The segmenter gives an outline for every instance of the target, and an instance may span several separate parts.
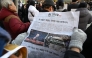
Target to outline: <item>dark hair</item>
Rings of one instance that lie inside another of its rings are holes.
[[[35,5],[35,1],[31,0],[28,0],[27,3],[26,8],[28,9],[30,5],[34,5],[33,6]]]
[[[33,5],[34,6],[35,5],[35,1],[31,0],[30,2],[29,0],[29,5]]]
[[[42,8],[48,8],[52,6],[53,5],[44,4],[46,5],[42,5]]]
[[[87,7],[87,3],[85,2],[81,2],[78,7],[79,8],[86,8]]]
[[[72,2],[75,2],[79,0],[77,0],[72,0]]]
[[[48,8],[52,6],[55,12],[56,8],[57,7],[47,4],[43,4],[45,5],[42,5],[43,10],[44,8]]]
[[[51,6],[55,9],[53,10],[57,9],[55,8],[55,4],[54,4],[53,0],[45,0],[42,5],[43,8],[46,8],[47,6]]]
[[[61,1],[59,2],[58,3],[57,1],[56,6],[58,10],[60,5],[63,9],[64,6],[64,3]]]

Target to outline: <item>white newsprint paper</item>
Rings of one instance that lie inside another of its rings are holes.
[[[79,12],[40,12],[39,15],[36,16],[33,21],[28,30],[28,35],[22,43],[21,45],[26,46],[28,49],[28,58],[63,58],[64,52],[68,49],[68,45],[70,41],[70,36],[72,35],[73,31],[74,28],[78,28],[79,16]]]

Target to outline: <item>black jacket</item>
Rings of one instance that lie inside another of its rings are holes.
[[[43,12],[50,12],[44,9],[40,11]]]
[[[83,55],[77,52],[69,50],[68,49],[65,53],[64,58],[85,58]]]
[[[85,57],[86,58],[92,58],[92,24],[86,29],[85,33],[87,34],[87,38],[83,45],[83,51],[81,52]]]
[[[68,6],[67,10],[70,11],[72,10],[70,9],[77,9],[79,4],[77,3],[73,4],[68,4]]]

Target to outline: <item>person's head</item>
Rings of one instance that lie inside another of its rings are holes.
[[[42,4],[43,9],[50,11],[48,12],[53,12],[55,10],[55,6],[53,0],[46,0],[43,2],[43,6]]]
[[[79,8],[87,8],[87,3],[85,2],[81,2],[78,7]]]
[[[29,5],[35,6],[36,4],[34,0],[30,0],[32,1],[29,1]]]
[[[57,2],[56,5],[57,9],[62,9],[64,7],[64,3],[61,1],[59,2]]]
[[[72,2],[77,2],[79,0],[72,0]]]
[[[16,12],[17,11],[16,7],[13,2],[12,0],[1,0],[1,6],[10,10],[11,11]]]

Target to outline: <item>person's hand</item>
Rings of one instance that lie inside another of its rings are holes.
[[[82,50],[83,43],[85,42],[85,41],[87,37],[86,33],[80,29],[75,28],[74,31],[74,32],[71,37],[71,42],[70,40],[69,48],[79,48],[81,52]]]

